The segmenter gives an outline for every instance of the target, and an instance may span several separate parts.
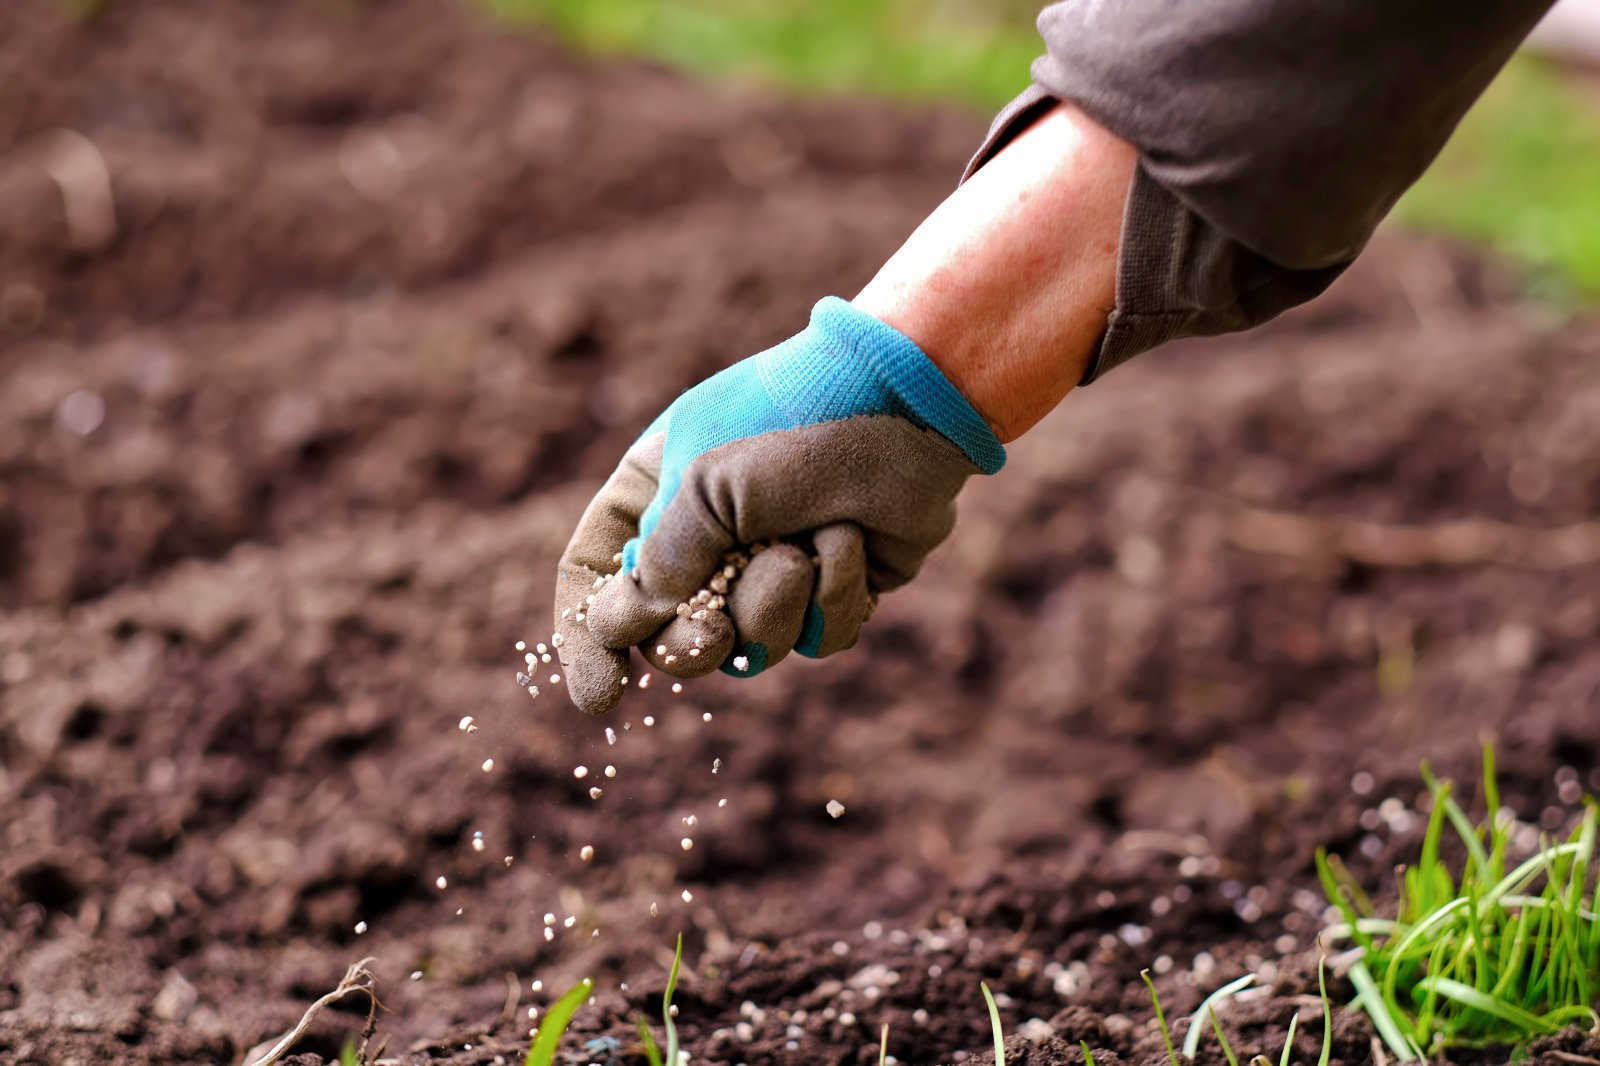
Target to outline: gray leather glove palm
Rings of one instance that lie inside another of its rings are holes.
[[[832,296],[816,304],[807,330],[710,378],[682,395],[641,435],[587,509],[560,561],[555,591],[556,641],[572,699],[582,710],[599,715],[616,705],[626,686],[628,647],[638,645],[648,662],[674,676],[694,678],[719,667],[736,676],[753,676],[794,650],[818,658],[852,646],[877,594],[905,584],[954,525],[953,501],[969,475],[999,471],[1006,454],[984,421],[909,337]]]

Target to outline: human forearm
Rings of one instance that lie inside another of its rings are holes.
[[[992,426],[1001,441],[1013,440],[1050,411],[1081,377],[1114,304],[1119,230],[1135,161],[1134,150],[1068,104],[1047,112],[937,208],[852,302],[913,339]]]

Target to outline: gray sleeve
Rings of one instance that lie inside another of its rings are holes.
[[[1361,251],[1379,221],[1434,158],[1462,116],[1553,0],[1069,0],[1046,7],[1038,22],[1048,52],[1033,64],[1034,84],[1003,111],[967,170],[971,174],[1056,100],[1068,100],[1139,150],[1140,159],[1124,217],[1115,309],[1086,381],[1150,347],[1175,337],[1246,329],[1321,292]]]

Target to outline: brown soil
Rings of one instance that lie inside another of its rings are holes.
[[[289,1026],[361,956],[375,957],[385,1055],[403,1063],[521,1061],[531,1005],[592,974],[599,1004],[578,1015],[570,1062],[638,1061],[631,1017],[655,1012],[674,933],[687,934],[679,1021],[695,1063],[874,1063],[880,1024],[901,1063],[982,1060],[989,1042],[977,982],[1001,992],[1013,1061],[1076,1064],[1085,1038],[1102,1064],[1164,1062],[1138,972],[1153,965],[1170,1014],[1250,968],[1268,992],[1225,1011],[1237,1047],[1271,1052],[1316,981],[1314,845],[1327,842],[1375,889],[1415,841],[1414,828],[1361,829],[1363,810],[1416,796],[1418,760],[1468,776],[1481,737],[1498,737],[1507,802],[1533,820],[1566,818],[1553,776],[1568,766],[1600,788],[1600,534],[1588,524],[1600,510],[1600,326],[1552,318],[1496,270],[1440,245],[1390,236],[1324,300],[1250,337],[1173,347],[1081,392],[966,497],[959,531],[913,587],[888,598],[855,653],[742,683],[720,678],[635,694],[615,747],[551,691],[532,704],[514,685],[516,639],[541,640],[553,561],[578,511],[638,427],[685,385],[797,328],[818,295],[851,292],[948,187],[982,127],[978,116],[707,87],[638,63],[585,61],[445,3],[116,2],[85,22],[49,0],[22,0],[0,14],[0,309],[0,915],[0,1062],[225,1063]],[[109,170],[117,230],[96,235],[48,173],[86,150]],[[297,1061],[321,1063],[360,1030],[365,1007],[353,1000],[315,1022]],[[1367,1061],[1370,1027],[1341,1018],[1334,1060]],[[1542,1046],[1536,1062],[1600,1051],[1576,1033]],[[572,766],[619,767],[596,802]],[[577,918],[547,944],[544,912]]]

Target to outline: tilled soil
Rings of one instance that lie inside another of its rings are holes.
[[[609,724],[581,719],[552,684],[533,702],[515,685],[515,640],[544,641],[553,562],[585,500],[641,425],[684,386],[798,328],[817,296],[852,292],[954,181],[983,117],[702,85],[637,62],[587,60],[438,0],[342,4],[118,0],[84,21],[54,2],[25,0],[0,12],[0,248],[0,914],[0,1061],[34,1063],[238,1062],[369,955],[384,1007],[370,1049],[402,1063],[519,1061],[535,1009],[583,974],[598,991],[573,1028],[571,1062],[640,1062],[631,1019],[656,1012],[675,933],[687,937],[679,1023],[695,1063],[875,1063],[881,1024],[900,1063],[980,1061],[991,1052],[978,981],[1000,994],[1011,1062],[1079,1063],[1084,1038],[1102,1063],[1165,1061],[1138,971],[1151,966],[1170,1015],[1249,968],[1265,990],[1224,1010],[1236,1047],[1273,1054],[1300,1010],[1299,1061],[1317,1053],[1314,846],[1326,842],[1379,892],[1416,841],[1417,762],[1469,777],[1484,738],[1498,742],[1506,802],[1547,828],[1570,817],[1556,775],[1600,789],[1600,325],[1528,303],[1500,270],[1438,244],[1391,235],[1323,300],[1249,337],[1174,346],[1076,394],[965,499],[957,533],[913,586],[886,599],[855,652],[741,682],[721,677],[634,693]],[[331,1058],[361,1030],[366,1005],[354,999],[320,1017],[297,1048],[302,1064]],[[1370,1060],[1371,1028],[1341,1016],[1334,1061]],[[1534,1061],[1569,1063],[1600,1048],[1577,1032],[1539,1046]]]

